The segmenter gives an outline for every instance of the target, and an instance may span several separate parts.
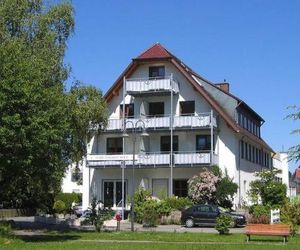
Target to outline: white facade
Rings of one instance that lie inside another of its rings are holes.
[[[83,193],[83,185],[79,182],[78,181],[78,177],[82,179],[82,178],[80,175],[82,175],[82,168],[83,168],[82,164],[79,166],[79,176],[75,174],[75,164],[71,164],[73,165],[70,165],[66,172],[62,182],[62,192],[65,193],[70,193],[74,192],[75,193]]]
[[[282,172],[277,175],[278,180],[280,181],[287,186],[287,196],[290,196],[291,194],[291,193],[289,189],[289,173],[288,158],[288,154],[284,152],[278,152],[280,153],[276,153],[276,154],[273,158],[273,167],[281,171]]]
[[[269,159],[270,149],[258,135],[251,135],[247,132],[243,133],[229,125],[228,121],[232,121],[236,127],[243,131],[238,125],[237,114],[243,112],[248,116],[246,111],[240,111],[241,102],[236,98],[196,75],[180,64],[184,72],[174,63],[168,59],[163,58],[154,62],[151,58],[138,63],[127,78],[124,74],[124,80],[120,87],[110,91],[111,97],[107,94],[109,117],[108,126],[99,133],[94,135],[88,146],[88,154],[83,169],[83,208],[87,208],[93,196],[105,204],[114,208],[122,207],[122,196],[125,208],[128,204],[128,198],[139,185],[148,189],[156,196],[167,195],[186,195],[186,181],[204,168],[215,164],[219,165],[222,170],[227,172],[239,186],[239,191],[234,201],[235,206],[247,200],[247,192],[250,181],[254,179],[254,172],[259,171],[265,167],[272,167]],[[259,117],[250,110],[249,119],[249,126],[254,132],[254,123],[250,123],[250,118],[260,123]],[[151,77],[151,70],[155,72],[161,70],[164,74],[157,77]],[[127,116],[120,111],[128,108]],[[146,131],[149,137],[141,137]],[[132,144],[136,137],[134,150]],[[197,86],[190,84],[194,80]],[[125,131],[129,137],[123,137]],[[173,143],[171,143],[171,134],[173,134]],[[136,166],[133,169],[133,158]]]

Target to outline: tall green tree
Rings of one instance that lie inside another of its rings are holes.
[[[289,154],[291,159],[296,161],[296,162],[300,161],[300,144],[294,146],[289,149]],[[300,106],[292,106],[291,109],[293,109],[293,112],[286,117],[295,121],[300,120]],[[300,134],[300,128],[292,131],[292,134]]]
[[[264,170],[260,172],[256,173],[256,177],[258,177],[258,179],[250,182],[250,189],[248,194],[253,203],[256,204],[262,203],[262,205],[266,205],[271,207],[273,206],[284,205],[287,199],[286,195],[287,189],[286,185],[276,180],[276,175],[282,171],[274,168],[270,170]]]
[[[66,92],[64,83],[68,77],[70,71],[64,62],[64,57],[67,46],[67,42],[74,29],[74,12],[72,6],[69,2],[64,2],[57,5],[47,5],[41,0],[0,0],[0,191],[0,200],[5,206],[47,208],[52,207],[53,199],[55,195],[60,189],[61,180],[70,161],[78,159],[85,153],[79,141],[83,141],[90,126],[89,119],[94,123],[105,123],[105,105],[100,91],[90,87],[76,87],[76,91]],[[85,92],[85,100],[81,101],[81,92]],[[79,113],[85,109],[85,116]],[[90,113],[90,108],[94,113]]]

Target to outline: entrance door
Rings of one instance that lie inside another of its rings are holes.
[[[104,206],[107,207],[113,207],[114,203],[114,182],[112,181],[108,181],[104,182]]]
[[[104,195],[103,194],[104,201],[104,206],[107,207],[122,207],[122,181],[116,180],[113,180],[109,181],[104,181],[104,187],[103,185]],[[126,204],[126,198],[127,188],[127,184],[128,183],[124,182],[124,207]]]

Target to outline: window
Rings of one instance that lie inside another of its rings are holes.
[[[180,104],[180,111],[181,115],[187,115],[194,114],[195,112],[195,101],[181,101]]]
[[[165,67],[163,66],[152,66],[154,67],[149,67],[149,78],[164,78],[165,76]]]
[[[122,137],[117,137],[113,138],[107,138],[107,153],[114,154],[122,153],[123,151],[123,142]]]
[[[243,116],[243,127],[246,128],[247,128],[247,117],[245,116]]]
[[[242,126],[243,117],[241,113],[238,113],[238,124]]]
[[[209,213],[210,212],[210,208],[207,206],[198,206],[197,208],[198,212],[205,213]]]
[[[80,172],[75,170],[73,171],[72,172],[71,177],[71,181],[74,182],[81,182],[82,180],[82,176],[83,178],[82,172]]]
[[[188,195],[188,185],[187,181],[189,180],[185,179],[182,179],[180,180],[173,180],[173,193],[175,196],[182,197],[187,197]]]
[[[134,117],[134,105],[133,103],[131,104],[125,104],[125,116],[126,118],[130,117]],[[120,116],[122,119],[123,115],[123,104],[121,104],[120,107]]]
[[[207,150],[211,150],[211,136],[209,135],[197,135],[196,138],[196,151]]]
[[[164,102],[151,102],[153,103],[149,103],[149,115],[152,116],[156,116],[161,117],[159,116],[164,116]]]
[[[171,151],[171,147],[169,146],[171,145],[170,138],[171,140],[170,136],[161,136],[160,147],[161,152],[169,152]],[[173,150],[174,152],[178,151],[178,136],[173,136]]]
[[[245,159],[248,160],[248,145],[249,144],[245,143]]]
[[[245,158],[244,151],[244,142],[242,141],[240,141],[241,147],[241,158]]]
[[[156,178],[154,179],[153,177],[152,182],[152,195],[159,198],[166,197],[167,197],[168,193],[168,179],[162,179]]]

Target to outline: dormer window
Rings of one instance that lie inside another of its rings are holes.
[[[149,67],[149,78],[164,78],[165,76],[165,67],[163,66],[151,66],[153,67]]]

